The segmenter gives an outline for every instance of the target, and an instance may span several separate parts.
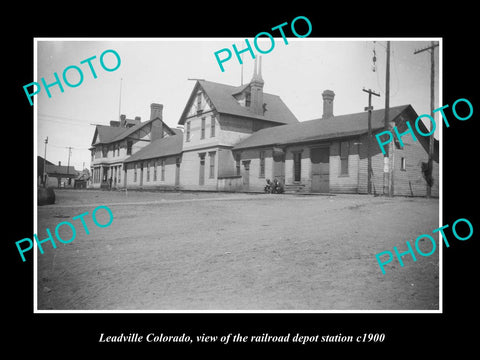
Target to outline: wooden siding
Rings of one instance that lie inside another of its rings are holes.
[[[335,141],[330,146],[330,192],[335,193],[358,193],[359,169],[359,147],[358,140],[344,140],[342,141]],[[349,144],[348,161],[348,174],[341,174],[340,144],[344,141]]]
[[[421,145],[420,141],[428,140],[428,138],[422,139],[416,133],[417,141],[414,141],[410,133],[402,137],[403,147],[396,146],[394,153],[394,194],[405,196],[426,196],[427,183],[422,172],[422,163],[428,163],[428,154],[424,147]],[[438,163],[434,161],[432,173],[433,178],[432,195],[439,196],[439,168]],[[408,129],[403,122],[396,125],[400,134]],[[405,158],[406,170],[401,169],[401,158]]]
[[[375,136],[372,136],[371,147],[372,169],[372,194],[383,194],[384,182],[384,156],[380,149],[376,140]],[[358,193],[368,194],[368,135],[362,135],[358,141],[360,144],[358,149],[359,153],[358,178]]]

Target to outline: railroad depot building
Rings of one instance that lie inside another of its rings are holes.
[[[390,190],[392,195],[415,196],[426,196],[427,181],[433,180],[432,196],[439,196],[438,140],[434,144],[433,166],[428,166],[428,138],[417,135],[417,142],[409,134],[402,137],[403,147],[396,141],[389,145],[388,157],[384,156],[374,135],[385,130],[385,109],[372,110],[371,119],[372,138],[368,138],[368,112],[334,116],[333,108],[335,93],[329,89],[323,92],[323,117],[300,123],[279,96],[263,92],[261,62],[257,72],[256,63],[252,81],[239,87],[202,80],[197,80],[178,123],[184,130],[172,129],[163,122],[161,104],[151,104],[151,119],[142,123],[139,117],[129,121],[123,114],[118,122],[112,121],[109,126],[97,125],[92,142],[91,188],[164,189],[262,192],[267,180],[277,178],[285,187],[286,191],[329,193],[368,193],[368,147],[371,155],[371,193],[384,194]],[[406,130],[406,120],[413,124],[418,116],[410,104],[389,108],[389,127],[397,126],[400,133]],[[423,123],[419,122],[420,131],[429,133]]]

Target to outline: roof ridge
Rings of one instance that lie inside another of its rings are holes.
[[[333,115],[333,118],[337,117],[350,116],[357,116],[363,114],[368,114],[368,111],[362,111],[354,113],[349,113],[337,115]],[[403,108],[408,108],[406,107],[411,106],[411,104],[403,104],[405,105],[401,105],[393,106],[389,107],[389,110],[400,108],[405,107]],[[300,121],[302,122],[319,120],[323,120],[323,117],[318,117],[320,118],[309,119],[311,120]],[[385,108],[381,108],[379,109],[375,109],[371,112],[373,112],[385,111]]]
[[[284,144],[309,140],[320,140],[320,139],[359,135],[368,131],[367,124],[367,116],[368,112],[363,112],[346,114],[326,119],[319,118],[291,124],[286,124],[273,127],[265,128],[255,132],[251,135],[235,145],[234,149],[264,146],[274,144]],[[384,121],[383,113],[385,109],[374,110],[376,116],[372,116],[372,129],[381,129],[384,125]],[[392,116],[391,121],[393,121],[410,108],[414,111],[410,104],[389,107]]]

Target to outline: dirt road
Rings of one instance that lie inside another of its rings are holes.
[[[78,236],[69,244],[57,243],[57,250],[45,243],[45,254],[38,253],[38,309],[43,310],[276,310],[436,310],[439,306],[439,264],[438,250],[429,257],[418,256],[415,263],[409,255],[404,257],[405,266],[401,268],[397,260],[385,266],[386,274],[382,274],[375,257],[377,253],[397,247],[401,250],[407,250],[405,243],[438,227],[438,199],[373,197],[357,195],[316,196],[138,192],[113,192],[78,190],[58,190],[56,205],[38,207],[38,235],[40,239],[47,238],[46,227],[53,232],[57,224],[87,211],[91,213],[97,205],[108,205],[114,216],[113,224],[106,228],[95,227],[90,215],[84,217],[91,234],[86,235],[79,220],[74,221]],[[68,227],[63,227],[65,239],[70,238]]]

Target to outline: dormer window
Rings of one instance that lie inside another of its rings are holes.
[[[251,94],[250,92],[246,92],[245,95],[245,105],[246,107],[250,107],[251,101]]]

